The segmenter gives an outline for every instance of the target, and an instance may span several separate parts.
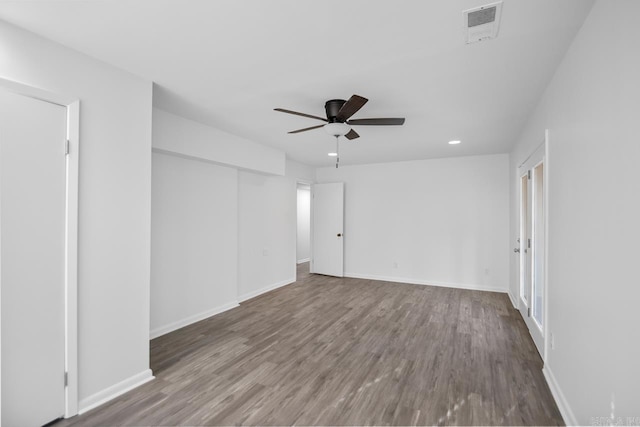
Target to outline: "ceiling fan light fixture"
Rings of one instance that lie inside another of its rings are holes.
[[[330,135],[335,136],[343,136],[350,132],[351,128],[348,124],[337,122],[332,123],[327,123],[324,127],[325,131]]]

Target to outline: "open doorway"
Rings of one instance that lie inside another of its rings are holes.
[[[298,182],[297,187],[297,235],[296,248],[297,280],[301,277],[309,274],[309,267],[311,255],[311,188],[310,184]]]

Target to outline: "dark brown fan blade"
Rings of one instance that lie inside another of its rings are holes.
[[[384,125],[382,126],[389,125],[403,125],[406,119],[403,118],[367,118],[363,119],[356,119],[348,121],[348,125]]]
[[[323,127],[325,125],[318,125],[316,126],[310,127],[302,129],[300,129],[288,132],[290,134],[294,134],[303,132],[319,128]]]
[[[344,136],[348,139],[351,140],[358,138],[359,138],[359,134],[352,129]]]
[[[353,95],[348,101],[343,104],[336,117],[339,122],[343,122],[350,118],[353,115],[368,102],[368,99],[361,97],[357,95]]]
[[[304,117],[311,118],[327,122],[328,120],[325,118],[320,117],[316,116],[289,110],[284,109],[280,108],[276,108],[273,110],[280,112],[296,115]]]

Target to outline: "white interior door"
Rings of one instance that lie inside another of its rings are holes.
[[[545,192],[544,151],[538,151],[521,167],[520,188],[521,199],[520,218],[520,295],[519,308],[536,346],[540,354],[544,356],[545,336],[544,311],[545,297]]]
[[[344,209],[344,183],[329,183],[325,184],[314,184],[313,189],[313,198],[312,207],[313,211],[312,222],[312,258],[310,268],[311,273],[343,277],[343,241]]]
[[[0,248],[2,305],[1,334],[2,345],[1,368],[2,425],[6,427],[17,426],[40,426],[64,415],[65,407],[64,393],[65,351],[65,211],[66,183],[65,144],[67,133],[67,112],[65,107],[28,97],[0,90],[0,190],[2,213],[0,221],[1,235]]]

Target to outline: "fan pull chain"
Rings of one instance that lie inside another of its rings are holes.
[[[338,168],[339,164],[339,136],[337,135],[335,135],[336,141],[336,169]]]

